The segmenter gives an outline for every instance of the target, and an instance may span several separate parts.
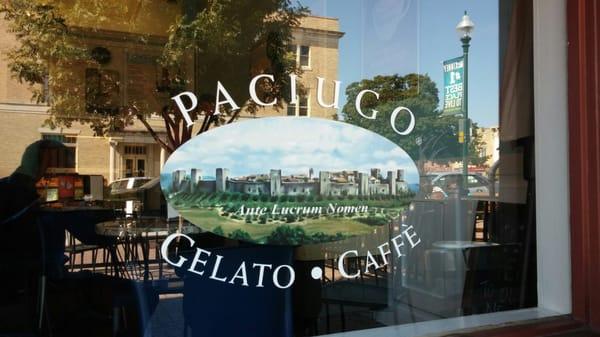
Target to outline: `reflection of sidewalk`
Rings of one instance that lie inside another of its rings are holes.
[[[350,281],[340,281],[328,284],[323,287],[323,301],[326,303],[351,305],[356,306],[367,307],[373,309],[383,308],[383,307],[387,306],[387,295],[388,289],[385,287],[372,284]]]
[[[166,294],[164,295],[160,295],[159,302],[157,307],[151,318],[151,329],[152,333],[151,336],[162,337],[179,337],[184,336],[184,326],[183,303],[183,294]]]

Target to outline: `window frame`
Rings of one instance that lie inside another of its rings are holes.
[[[288,52],[290,52],[294,54],[294,58],[296,63],[296,66],[303,70],[311,70],[312,56],[312,50],[311,45],[307,44],[294,44],[296,43],[288,45]],[[307,65],[302,65],[302,57],[301,50],[302,52],[302,47],[308,48],[308,55],[306,56],[307,60]]]
[[[297,65],[302,69],[311,69],[311,54],[312,54],[310,45],[298,45],[297,54]],[[307,64],[305,65],[302,64],[302,59],[303,57],[302,52],[302,48],[304,47],[308,49],[308,53],[306,56]]]
[[[559,291],[567,301],[561,305],[570,309],[568,314],[554,318],[527,322],[518,321],[506,327],[489,329],[483,327],[464,336],[477,337],[507,337],[511,336],[530,337],[572,333],[576,331],[583,336],[588,328],[600,326],[600,303],[596,286],[600,281],[600,247],[600,240],[596,234],[600,231],[600,213],[592,210],[597,204],[600,187],[597,182],[599,152],[589,150],[597,147],[600,132],[591,120],[597,120],[599,113],[596,94],[599,77],[598,73],[590,74],[590,69],[597,69],[600,37],[598,33],[598,15],[593,0],[552,0],[548,1],[534,0],[534,33],[536,38],[534,46],[534,55],[536,100],[535,105],[536,119],[536,160],[546,160],[558,154],[554,161],[559,166],[543,168],[552,171],[540,178],[545,179],[558,173],[562,176],[552,190],[567,188],[556,195],[539,195],[537,206],[552,208],[545,201],[555,199],[565,202],[553,213],[545,213],[546,217],[558,214],[559,218],[553,222],[560,227],[562,235],[567,235],[568,247],[562,246],[559,252],[543,258],[549,265],[557,254],[563,265],[561,277],[564,286]],[[549,121],[556,125],[557,129],[540,131],[538,127]],[[542,287],[545,303],[552,294],[550,288]],[[553,150],[540,154],[545,147]],[[549,271],[542,266],[542,272]],[[546,232],[554,229],[549,227]]]
[[[310,94],[307,93],[306,95],[298,95],[297,98],[297,103],[294,104],[288,103],[286,110],[286,112],[287,116],[292,117],[311,117],[311,115]],[[306,98],[306,115],[301,115],[299,110],[303,108],[304,107],[300,105],[302,98]],[[292,108],[294,113],[290,114],[292,110]]]

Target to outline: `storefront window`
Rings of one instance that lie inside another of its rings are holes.
[[[541,130],[536,98],[533,1],[494,0],[481,2],[432,0],[374,1],[305,0],[298,3],[276,0],[256,2],[184,1],[56,1],[43,5],[14,0],[0,7],[1,52],[6,57],[0,60],[0,129],[6,140],[0,146],[4,159],[1,165],[2,253],[9,261],[0,276],[11,281],[0,298],[2,309],[24,303],[22,310],[0,319],[0,332],[40,332],[44,335],[161,336],[323,336],[345,333],[349,336],[415,336],[553,314],[537,311],[547,299],[539,287],[544,281],[539,251],[545,233],[538,222],[540,180],[535,137]]]

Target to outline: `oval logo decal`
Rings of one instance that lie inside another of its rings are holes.
[[[168,202],[184,218],[202,229],[226,237],[262,244],[293,245],[328,242],[373,233],[373,227],[386,225],[400,216],[402,210],[408,207],[418,185],[418,172],[414,163],[405,151],[387,139],[373,132],[346,123],[315,118],[273,117],[248,120],[213,129],[188,141],[170,156],[161,173],[161,186]]]

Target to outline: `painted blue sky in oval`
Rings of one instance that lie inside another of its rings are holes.
[[[183,145],[170,156],[163,169],[166,174],[182,168],[188,171],[193,168],[202,169],[204,178],[213,178],[216,168],[228,168],[231,177],[263,173],[268,173],[270,169],[281,169],[283,175],[308,174],[311,167],[315,172],[324,171],[356,170],[369,173],[371,168],[378,168],[383,172],[405,169],[405,179],[409,185],[418,183],[418,172],[414,163],[404,150],[385,138],[368,130],[345,123],[315,118],[289,117],[273,117],[248,120],[217,128],[196,137]]]

